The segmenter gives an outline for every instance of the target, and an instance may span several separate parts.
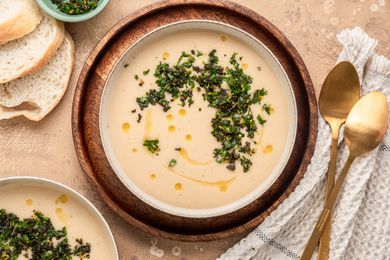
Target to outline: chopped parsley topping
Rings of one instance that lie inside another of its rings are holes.
[[[32,217],[21,220],[19,217],[12,213],[7,213],[4,209],[0,209],[0,259],[7,259],[14,260],[18,259],[22,256],[27,259],[72,259],[73,256],[77,256],[81,259],[86,258],[90,258],[91,246],[89,243],[84,243],[81,238],[76,239],[76,246],[72,249],[67,236],[67,231],[65,227],[57,231],[49,218],[45,216],[40,212],[34,211]]]
[[[138,112],[137,123],[140,123],[142,118],[142,115],[139,113]]]
[[[264,104],[262,108],[269,116],[271,113],[271,106],[268,104]]]
[[[150,69],[143,71],[143,75],[148,75],[150,71]]]
[[[208,55],[208,61],[199,66],[194,65],[196,58],[204,53],[192,50],[188,53],[183,51],[176,64],[171,65],[162,60],[157,66],[154,73],[157,88],[147,91],[145,95],[136,99],[141,111],[150,106],[159,105],[165,112],[171,109],[171,103],[174,102],[183,107],[187,105],[190,106],[194,103],[193,96],[194,89],[201,93],[208,106],[215,109],[215,114],[211,121],[212,131],[211,133],[220,144],[213,152],[215,160],[219,163],[226,163],[228,169],[234,171],[238,162],[246,173],[250,168],[253,162],[248,158],[256,152],[252,144],[259,125],[263,126],[267,121],[262,116],[271,114],[271,106],[263,103],[263,99],[268,93],[264,88],[251,91],[253,81],[251,76],[247,75],[240,66],[241,56],[237,61],[237,52],[230,57],[230,66],[224,67],[220,65],[216,50],[212,50]],[[251,110],[254,104],[260,105],[263,114],[256,114]]]
[[[196,77],[192,74],[191,68],[193,63],[195,60],[194,56],[183,51],[176,65],[172,66],[164,62],[160,62],[157,66],[154,75],[156,78],[156,83],[159,89],[153,89],[148,91],[145,96],[139,97],[136,100],[142,110],[150,105],[160,105],[164,111],[168,111],[171,107],[170,104],[171,100],[180,100],[180,105],[184,107],[187,103],[190,106],[194,102],[192,98],[195,85],[195,81]],[[167,98],[168,94],[171,98]]]
[[[257,118],[258,121],[261,126],[263,126],[266,122],[266,120],[261,117],[263,116],[258,115]]]
[[[91,251],[91,247],[89,243],[84,244],[82,238],[77,238],[79,239],[76,239],[77,244],[74,249],[73,251],[73,255],[76,256],[80,257],[82,259],[87,256],[88,259]]]
[[[175,159],[171,159],[169,163],[168,167],[172,168],[173,167],[177,164],[177,161]]]
[[[140,78],[139,85],[139,86],[143,86],[144,85],[144,81],[141,79]]]
[[[144,140],[143,146],[147,148],[149,152],[150,151],[153,154],[157,154],[160,150],[159,144],[159,140],[157,139],[148,139]]]
[[[97,7],[98,3],[99,0],[51,0],[52,3],[57,5],[58,9],[62,12],[71,15],[76,15],[83,14],[89,12]]]

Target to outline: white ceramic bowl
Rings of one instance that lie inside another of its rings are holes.
[[[43,189],[53,190],[61,192],[66,194],[78,203],[83,207],[90,213],[92,217],[96,219],[100,226],[103,230],[105,236],[110,243],[109,247],[111,248],[112,252],[111,252],[114,257],[115,258],[111,260],[119,260],[118,250],[112,233],[107,223],[101,214],[92,203],[87,200],[84,196],[72,189],[60,183],[47,179],[35,177],[24,176],[20,177],[12,177],[4,178],[0,179],[0,191],[5,185],[14,184],[20,184],[25,186],[32,185],[39,185]],[[21,191],[15,190],[16,193]]]
[[[279,176],[283,170],[291,154],[296,135],[297,123],[297,111],[294,94],[290,82],[286,73],[277,59],[268,48],[254,37],[242,30],[233,26],[215,21],[201,20],[191,20],[174,23],[164,26],[153,31],[141,38],[127,49],[123,56],[119,60],[109,76],[102,97],[100,108],[100,130],[103,147],[111,166],[116,174],[126,187],[141,200],[155,208],[168,213],[179,216],[193,218],[205,218],[223,215],[237,210],[249,204],[261,196],[274,182]],[[112,78],[122,69],[126,62],[139,47],[151,41],[155,41],[169,34],[184,30],[190,30],[196,29],[216,31],[222,34],[232,35],[251,47],[266,61],[277,76],[287,100],[290,122],[286,146],[284,150],[277,166],[265,181],[254,190],[244,197],[232,203],[221,207],[209,209],[191,209],[178,207],[162,202],[146,193],[136,185],[128,176],[121,166],[114,153],[109,136],[107,125],[108,109],[109,98],[114,84],[110,84]]]

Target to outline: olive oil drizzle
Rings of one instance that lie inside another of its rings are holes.
[[[196,178],[190,177],[184,174],[180,173],[176,171],[172,168],[166,167],[166,169],[170,172],[183,178],[196,183],[199,184],[206,186],[216,186],[220,187],[222,186],[226,186],[232,183],[236,180],[237,176],[238,175],[235,175],[229,179],[217,181],[209,181],[201,180]]]
[[[144,133],[144,140],[149,139],[151,135],[152,125],[152,112],[149,108],[146,112],[145,120]]]
[[[179,153],[181,157],[187,161],[189,163],[193,165],[208,165],[214,161],[212,160],[211,160],[203,162],[198,161],[191,158],[188,153],[184,148],[180,148],[180,149]]]

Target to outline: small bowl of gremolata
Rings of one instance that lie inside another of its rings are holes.
[[[80,22],[85,21],[94,17],[100,13],[108,4],[109,0],[37,0],[38,5],[49,15],[53,17],[58,20],[65,22]]]

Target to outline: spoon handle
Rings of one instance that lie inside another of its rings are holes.
[[[356,157],[350,154],[336,182],[333,189],[330,194],[325,204],[324,209],[312,233],[308,242],[300,259],[303,260],[310,260],[319,240],[327,222],[329,220],[331,211],[334,205],[338,195],[344,182],[346,176],[349,170],[351,165],[355,158]]]
[[[337,122],[337,124],[331,125],[332,135],[332,140],[329,166],[327,174],[327,179],[325,197],[325,203],[326,203],[331,192],[334,186],[335,177],[336,171],[336,164],[338,149],[338,142],[339,130],[341,123]],[[319,247],[318,256],[318,260],[326,260],[329,258],[330,242],[331,225],[331,221],[328,221],[326,224],[320,240]],[[330,217],[331,219],[332,212],[330,212]]]

